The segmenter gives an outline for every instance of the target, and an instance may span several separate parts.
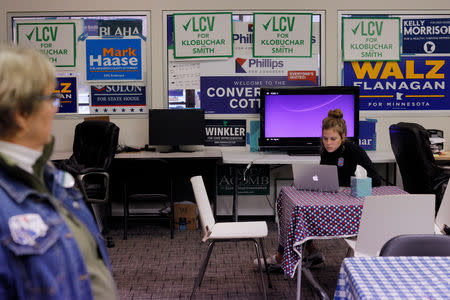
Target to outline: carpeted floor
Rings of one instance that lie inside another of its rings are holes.
[[[121,299],[188,299],[190,295],[197,273],[207,251],[207,245],[201,242],[201,230],[185,231],[175,230],[175,238],[171,240],[168,225],[164,224],[132,223],[129,228],[128,240],[121,239],[123,232],[119,218],[110,233],[114,237],[115,247],[108,249],[115,279]],[[194,299],[262,299],[261,285],[258,270],[252,262],[256,256],[253,243],[249,242],[228,242],[216,244],[206,271],[202,285],[196,292]],[[333,298],[341,263],[346,253],[346,247],[344,241],[337,239],[330,240],[319,240],[315,243],[325,255],[325,263],[313,269],[313,274],[326,291],[329,297]],[[272,273],[273,288],[268,290],[268,299],[296,299],[296,278],[287,278],[282,272]],[[269,236],[265,240],[266,255],[275,253],[277,246],[277,227],[273,221],[267,221],[269,229]],[[318,299],[314,294],[303,276],[301,295],[303,299]]]

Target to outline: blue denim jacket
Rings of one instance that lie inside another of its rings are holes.
[[[0,299],[59,299],[93,299],[90,281],[82,255],[75,240],[66,224],[51,202],[48,195],[39,193],[8,175],[0,168]],[[72,188],[64,188],[57,180],[63,171],[58,170],[50,166],[45,166],[44,176],[47,187],[55,199],[80,220],[86,226],[96,239],[101,254],[107,266],[111,269],[107,256],[106,248],[93,218],[85,204],[80,193]],[[23,245],[14,241],[8,222],[11,217],[30,213],[40,215],[43,221],[48,227],[46,234],[37,238],[35,245]]]

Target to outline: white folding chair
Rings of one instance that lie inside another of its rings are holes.
[[[435,232],[439,234],[442,234],[443,229],[444,225],[446,225],[450,226],[450,189],[448,184],[444,194],[444,195],[435,220]]]
[[[268,236],[268,230],[266,222],[262,221],[256,222],[226,222],[216,223],[213,214],[204,184],[203,180],[201,176],[195,176],[190,179],[192,184],[193,189],[199,212],[203,233],[203,242],[209,242],[208,252],[201,266],[198,274],[195,280],[194,286],[191,295],[192,300],[196,289],[201,285],[204,275],[207,266],[214,246],[216,242],[220,242],[233,240],[244,241],[253,241],[255,246],[264,297],[265,300],[267,297],[260,258],[259,249],[259,244],[261,249],[264,263],[267,271],[268,270],[262,240],[262,238]],[[272,287],[269,272],[267,274],[269,287]]]
[[[398,195],[366,196],[364,202],[358,234],[356,241],[353,239],[345,239],[350,248],[354,249],[354,256],[378,256],[383,245],[390,239],[395,236],[405,234],[430,234],[434,233],[435,194],[401,194]]]

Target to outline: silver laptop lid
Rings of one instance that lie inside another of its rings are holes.
[[[329,192],[337,192],[339,189],[339,183],[338,179],[337,166],[333,165],[305,164],[292,164],[292,170],[293,174],[294,184],[297,189],[301,189],[318,191]]]

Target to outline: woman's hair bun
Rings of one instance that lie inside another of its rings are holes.
[[[328,113],[328,117],[339,119],[342,119],[343,117],[343,112],[339,109],[333,109],[335,110],[330,110]]]

